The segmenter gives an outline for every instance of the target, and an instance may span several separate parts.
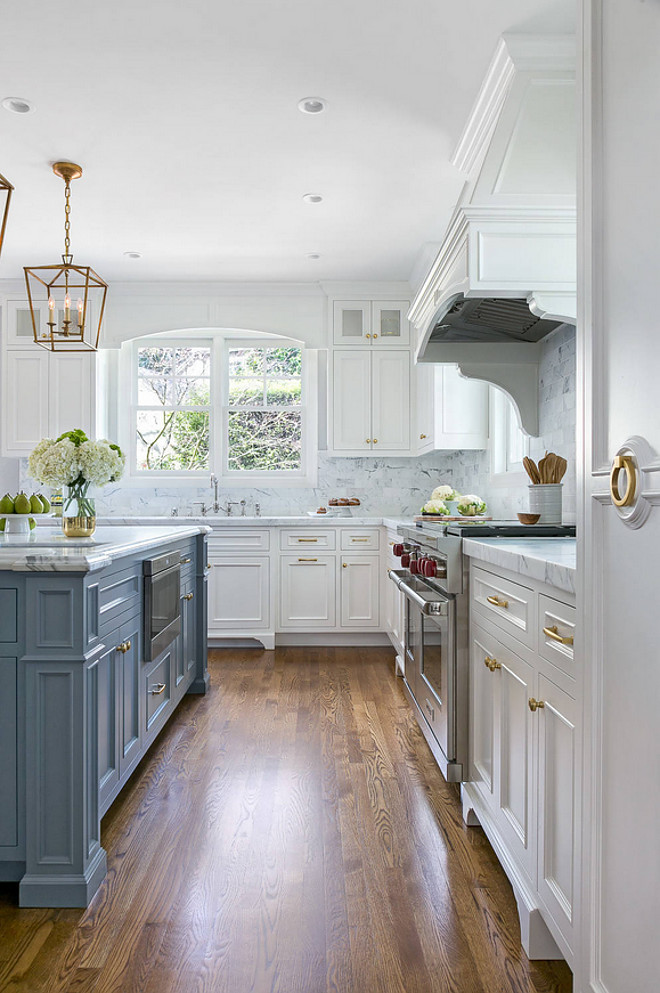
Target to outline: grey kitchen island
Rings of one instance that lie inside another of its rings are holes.
[[[207,578],[206,527],[193,525],[185,527],[101,527],[91,539],[67,539],[57,532],[40,528],[28,538],[2,538],[0,551],[0,880],[19,882],[19,905],[37,907],[86,907],[106,875],[106,854],[100,842],[100,820],[185,694],[207,692]],[[148,563],[163,556],[170,567],[169,612],[180,614],[168,644],[150,637],[149,625],[160,611],[145,605],[151,582]]]

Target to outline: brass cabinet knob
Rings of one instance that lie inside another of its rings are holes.
[[[188,592],[190,593],[184,595],[183,598],[184,599],[188,601],[192,600],[194,596],[194,592]]]
[[[344,562],[343,564],[342,562],[342,566],[344,569],[348,567],[347,565],[348,564]]]
[[[425,440],[427,437],[427,435],[423,433],[421,433],[419,437],[421,441],[422,440]]]
[[[211,568],[211,564],[209,561],[206,566],[206,568],[210,570]]]
[[[610,490],[612,502],[618,507],[625,507],[629,506],[634,502],[636,491],[637,468],[635,461],[631,456],[625,455],[618,455],[613,459],[610,477]],[[619,489],[619,479],[620,473],[625,470],[626,476],[626,488],[622,496]]]
[[[368,339],[372,338],[370,333],[366,333],[365,337]]]
[[[494,658],[486,656],[484,660],[484,665],[492,672],[501,669],[501,664]]]
[[[373,336],[374,339],[378,338],[378,334],[376,333],[374,333]]]
[[[536,710],[545,706],[544,701],[537,700],[533,697],[529,699],[528,704],[530,711],[535,712]]]
[[[376,438],[373,439],[373,444],[377,444],[378,443],[378,439]]]
[[[367,438],[369,439],[366,439],[366,444],[371,444],[371,439]]]
[[[491,604],[499,607],[504,609],[508,609],[508,601],[500,598],[495,595],[485,597],[487,602]]]
[[[129,640],[124,642],[123,642],[116,646],[116,651],[120,652],[124,654],[130,650],[131,646],[131,641]]]
[[[574,644],[574,640],[573,636],[568,636],[564,637],[559,634],[557,626],[554,625],[550,627],[544,627],[543,630],[545,636],[562,644],[571,646]]]

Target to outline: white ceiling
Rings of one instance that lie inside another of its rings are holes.
[[[49,169],[53,160],[68,159],[82,164],[85,174],[72,187],[72,246],[76,262],[93,265],[107,280],[185,279],[281,281],[407,279],[424,245],[441,239],[463,180],[448,162],[501,33],[506,32],[572,32],[575,0],[233,0],[114,0],[22,1],[3,5],[0,26],[0,97],[22,97],[34,102],[36,112],[20,116],[0,109],[0,170],[16,187],[0,268],[0,278],[22,277],[22,267],[59,261],[63,238],[63,184]],[[306,95],[326,98],[328,110],[317,117],[300,113],[296,103]],[[308,191],[325,196],[322,205],[307,205],[300,199]],[[140,261],[125,260],[124,251],[143,252]]]

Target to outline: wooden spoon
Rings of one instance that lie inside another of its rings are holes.
[[[562,479],[567,470],[567,461],[564,457],[557,456],[557,459],[555,469],[555,480],[558,484]]]
[[[545,457],[539,460],[538,465],[538,470],[541,484],[545,484],[547,482],[546,477],[546,467],[548,454],[546,451]]]
[[[526,456],[523,459],[523,464],[527,472],[527,473],[533,484],[540,484],[540,477],[538,469],[534,461]]]

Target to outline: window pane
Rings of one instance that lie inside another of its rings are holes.
[[[242,378],[240,379],[230,379],[229,384],[229,406],[262,406],[264,402],[264,388],[263,379],[254,379]]]
[[[209,468],[209,413],[202,411],[183,412],[171,411],[137,411],[137,451],[136,468],[144,470],[200,470]]]
[[[208,406],[210,403],[210,379],[176,379],[175,386],[176,404],[188,406]]]
[[[301,382],[299,378],[295,380],[267,380],[266,395],[268,406],[296,406],[301,404]]]
[[[170,405],[174,403],[174,391],[172,381],[159,376],[140,376],[138,379],[138,405]]]
[[[138,348],[138,363],[139,375],[145,374],[155,374],[163,376],[171,376],[174,366],[174,350],[170,348],[153,347],[151,348]]]
[[[301,348],[270,348],[265,350],[266,356],[266,373],[270,376],[275,375],[296,376],[300,376],[301,372]]]
[[[177,376],[193,377],[206,377],[210,376],[210,348],[191,348],[175,348],[176,372]]]
[[[301,468],[301,413],[293,411],[229,411],[228,416],[228,469],[233,470],[256,471],[297,470]]]
[[[244,349],[229,349],[229,376],[240,376],[261,375],[263,372],[263,349],[255,348],[248,348]]]

